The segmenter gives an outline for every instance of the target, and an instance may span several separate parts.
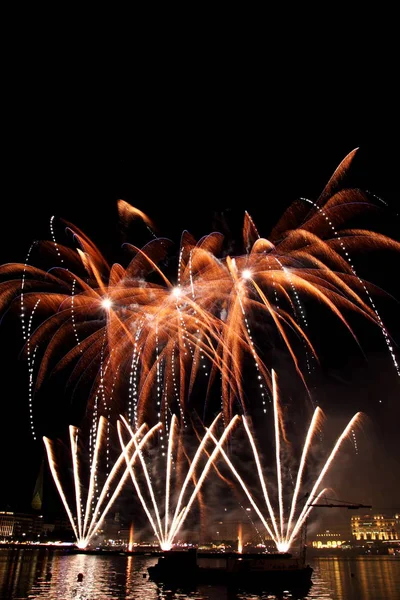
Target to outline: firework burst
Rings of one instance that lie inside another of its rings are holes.
[[[59,242],[55,235],[55,221],[51,219],[51,241],[38,243],[30,250],[25,264],[3,265],[0,272],[5,281],[0,285],[1,303],[19,310],[29,372],[29,399],[32,434],[36,436],[33,400],[47,376],[68,373],[71,395],[80,386],[89,385],[91,390],[116,390],[108,417],[126,414],[130,425],[136,429],[143,422],[167,421],[171,412],[179,415],[184,425],[196,389],[204,404],[217,384],[221,387],[221,405],[225,420],[229,422],[236,410],[247,412],[244,364],[252,361],[264,413],[271,398],[271,366],[262,351],[266,344],[285,348],[303,384],[317,360],[308,308],[315,302],[329,313],[357,340],[348,320],[350,311],[361,315],[380,329],[396,370],[400,374],[394,347],[374,300],[374,286],[358,277],[351,254],[370,247],[400,250],[400,243],[372,231],[346,228],[347,220],[373,208],[376,201],[357,189],[340,189],[340,182],[354,155],[354,151],[343,161],[317,200],[299,199],[287,210],[267,239],[261,236],[250,215],[245,213],[243,232],[243,253],[236,256],[224,256],[222,234],[214,232],[197,241],[187,232],[183,232],[174,277],[165,266],[171,246],[169,239],[155,238],[149,217],[122,201],[118,202],[121,219],[141,218],[153,237],[143,248],[130,243],[123,245],[129,257],[127,267],[117,263],[110,265],[95,244],[74,225],[64,222],[74,248]],[[87,413],[90,418],[95,406],[95,392],[89,395]],[[46,267],[34,267],[32,263],[39,250]]]

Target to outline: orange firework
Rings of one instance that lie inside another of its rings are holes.
[[[32,434],[36,436],[32,406],[33,395],[51,373],[67,372],[70,384],[77,386],[86,384],[114,398],[105,415],[125,414],[130,424],[136,428],[143,422],[166,421],[170,410],[184,422],[193,397],[208,398],[220,380],[222,408],[226,422],[232,419],[237,403],[243,413],[247,408],[244,369],[245,361],[253,361],[264,412],[272,389],[271,368],[263,352],[263,345],[282,343],[300,378],[306,386],[306,370],[300,361],[296,340],[301,340],[308,367],[316,358],[306,306],[317,302],[356,338],[345,315],[350,309],[380,327],[398,375],[399,367],[390,338],[372,297],[373,287],[357,275],[351,256],[352,251],[370,247],[400,249],[400,244],[375,232],[346,228],[346,221],[375,205],[367,195],[358,190],[340,190],[339,184],[354,155],[353,151],[338,168],[317,201],[301,198],[288,209],[267,239],[261,237],[250,215],[245,214],[243,231],[244,253],[236,256],[223,256],[223,235],[215,232],[197,241],[187,232],[183,232],[175,277],[168,276],[163,265],[172,243],[164,238],[154,238],[143,247],[125,244],[132,257],[125,268],[119,263],[110,265],[92,241],[74,225],[65,223],[76,247],[72,248],[57,242],[51,220],[52,241],[36,244],[26,263],[1,266],[0,273],[5,280],[0,287],[2,305],[19,308],[29,370],[29,395]],[[151,220],[138,210],[119,200],[120,219],[141,218],[154,237]],[[49,263],[45,268],[32,266],[32,259],[38,247]],[[94,394],[88,399],[87,414],[92,415],[95,404]]]

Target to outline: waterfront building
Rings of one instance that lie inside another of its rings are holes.
[[[348,545],[349,541],[342,533],[336,532],[328,529],[326,530],[315,534],[311,542],[313,548],[320,549],[340,549],[344,546]]]
[[[386,516],[382,514],[357,516],[351,516],[351,522],[352,536],[355,541],[394,541],[400,539],[400,514],[398,513],[391,516]]]
[[[35,540],[41,535],[43,526],[43,516],[41,515],[22,513],[18,513],[11,511],[0,511],[0,539],[7,541],[16,540]]]

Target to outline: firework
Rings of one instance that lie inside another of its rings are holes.
[[[0,270],[4,280],[0,289],[3,307],[11,305],[19,310],[29,372],[29,410],[32,434],[36,437],[33,404],[34,395],[50,375],[68,373],[71,394],[82,384],[109,394],[116,389],[106,417],[126,414],[131,427],[138,428],[142,422],[167,421],[171,412],[177,414],[184,424],[197,387],[204,406],[216,384],[221,386],[221,405],[226,423],[230,421],[238,406],[243,413],[248,409],[243,371],[249,357],[252,362],[263,409],[266,413],[272,387],[271,368],[263,352],[264,345],[283,345],[292,361],[301,381],[306,385],[306,376],[317,360],[307,308],[317,302],[357,339],[345,314],[354,311],[380,328],[396,369],[400,373],[393,346],[373,298],[374,286],[358,277],[351,254],[369,247],[400,249],[400,244],[377,233],[356,229],[346,229],[346,221],[374,207],[377,201],[357,189],[343,190],[338,186],[353,156],[353,151],[339,167],[316,202],[303,198],[295,202],[282,217],[267,239],[261,236],[249,214],[245,214],[243,233],[244,254],[225,257],[223,250],[223,236],[215,232],[197,241],[187,232],[183,232],[175,276],[167,275],[164,260],[169,256],[171,241],[154,237],[151,221],[140,211],[120,200],[119,209],[122,220],[141,218],[153,237],[143,248],[130,243],[123,245],[130,258],[126,267],[118,263],[110,265],[92,241],[74,225],[64,222],[75,246],[71,248],[56,239],[54,218],[50,219],[52,240],[31,247],[25,264],[4,265]],[[39,247],[46,263],[46,268],[31,265]],[[94,394],[89,396],[87,415],[91,418],[95,405]]]
[[[216,459],[232,429],[240,417],[235,416],[224,430],[219,440],[212,434],[221,416],[219,413],[205,433],[191,461],[186,473],[182,475],[183,463],[177,459],[177,445],[176,441],[178,425],[177,417],[173,415],[169,430],[168,447],[165,464],[165,488],[162,492],[160,501],[157,497],[145,458],[137,441],[137,434],[134,433],[125,419],[121,419],[131,436],[130,442],[133,452],[139,454],[140,464],[139,468],[135,470],[128,446],[123,442],[120,422],[118,429],[121,445],[135,490],[154,533],[162,550],[168,550],[172,548],[174,540],[182,527],[209,471]],[[210,454],[206,453],[206,446],[212,437],[215,447]],[[179,471],[180,478],[173,476],[173,471]],[[205,454],[207,458],[205,463],[200,462]],[[144,475],[145,484],[141,484],[141,475]],[[177,487],[172,490],[174,481]]]
[[[306,504],[301,510],[298,506],[298,498],[302,483],[307,460],[312,442],[321,425],[322,413],[320,407],[315,410],[306,436],[298,468],[297,475],[289,510],[285,514],[283,498],[283,488],[285,477],[285,472],[281,457],[284,440],[282,433],[283,426],[281,421],[276,376],[274,370],[272,374],[273,384],[273,405],[275,440],[276,480],[273,487],[276,488],[276,494],[275,503],[271,498],[271,485],[264,476],[258,450],[246,416],[241,417],[252,450],[255,466],[267,510],[268,518],[254,498],[254,492],[246,484],[226,452],[221,448],[221,454],[245,493],[249,501],[275,545],[279,552],[287,552],[299,533],[304,522],[311,512],[313,502],[317,502],[325,492],[325,488],[321,490],[319,489],[323,480],[336,456],[343,442],[353,431],[360,419],[361,413],[356,413],[350,420],[338,439],[314,482]],[[211,432],[211,437],[216,443],[216,439]]]
[[[242,553],[243,549],[243,544],[242,527],[241,522],[238,527],[238,532],[237,547],[237,551],[238,553]]]
[[[132,521],[130,528],[129,534],[128,551],[131,552],[132,552],[134,544],[134,525]]]
[[[102,416],[98,421],[96,440],[90,467],[89,483],[86,502],[83,501],[82,494],[83,482],[81,472],[81,461],[78,448],[79,444],[79,429],[73,426],[69,427],[72,468],[73,472],[74,508],[68,500],[69,482],[66,487],[61,481],[59,474],[59,466],[54,449],[54,443],[47,437],[43,438],[47,454],[50,470],[73,530],[78,548],[83,549],[87,547],[93,537],[101,526],[108,512],[120,493],[129,475],[129,469],[135,461],[140,451],[159,427],[159,423],[145,433],[146,425],[144,424],[133,436],[127,447],[127,453],[135,442],[136,446],[126,466],[123,452],[114,464],[103,485],[100,488],[100,459],[105,439],[106,419]],[[121,476],[121,470],[125,464],[125,468]],[[137,441],[140,435],[141,440]]]

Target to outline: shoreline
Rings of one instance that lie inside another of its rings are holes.
[[[159,549],[141,548],[137,548],[133,550],[100,548],[83,550],[72,546],[66,546],[58,544],[1,543],[0,544],[0,549],[33,550],[40,550],[57,551],[66,554],[83,554],[103,556],[150,556],[159,557],[165,553]],[[369,550],[363,549],[331,550],[323,550],[319,551],[307,550],[307,560],[323,558],[336,558],[349,559],[359,557],[381,557],[400,558],[400,547],[393,553],[388,551],[388,549],[373,549]],[[205,558],[235,556],[237,552],[216,552],[204,550],[198,550],[197,555]],[[187,550],[183,549],[180,551],[184,552]],[[255,553],[244,553],[247,554],[257,554]]]

